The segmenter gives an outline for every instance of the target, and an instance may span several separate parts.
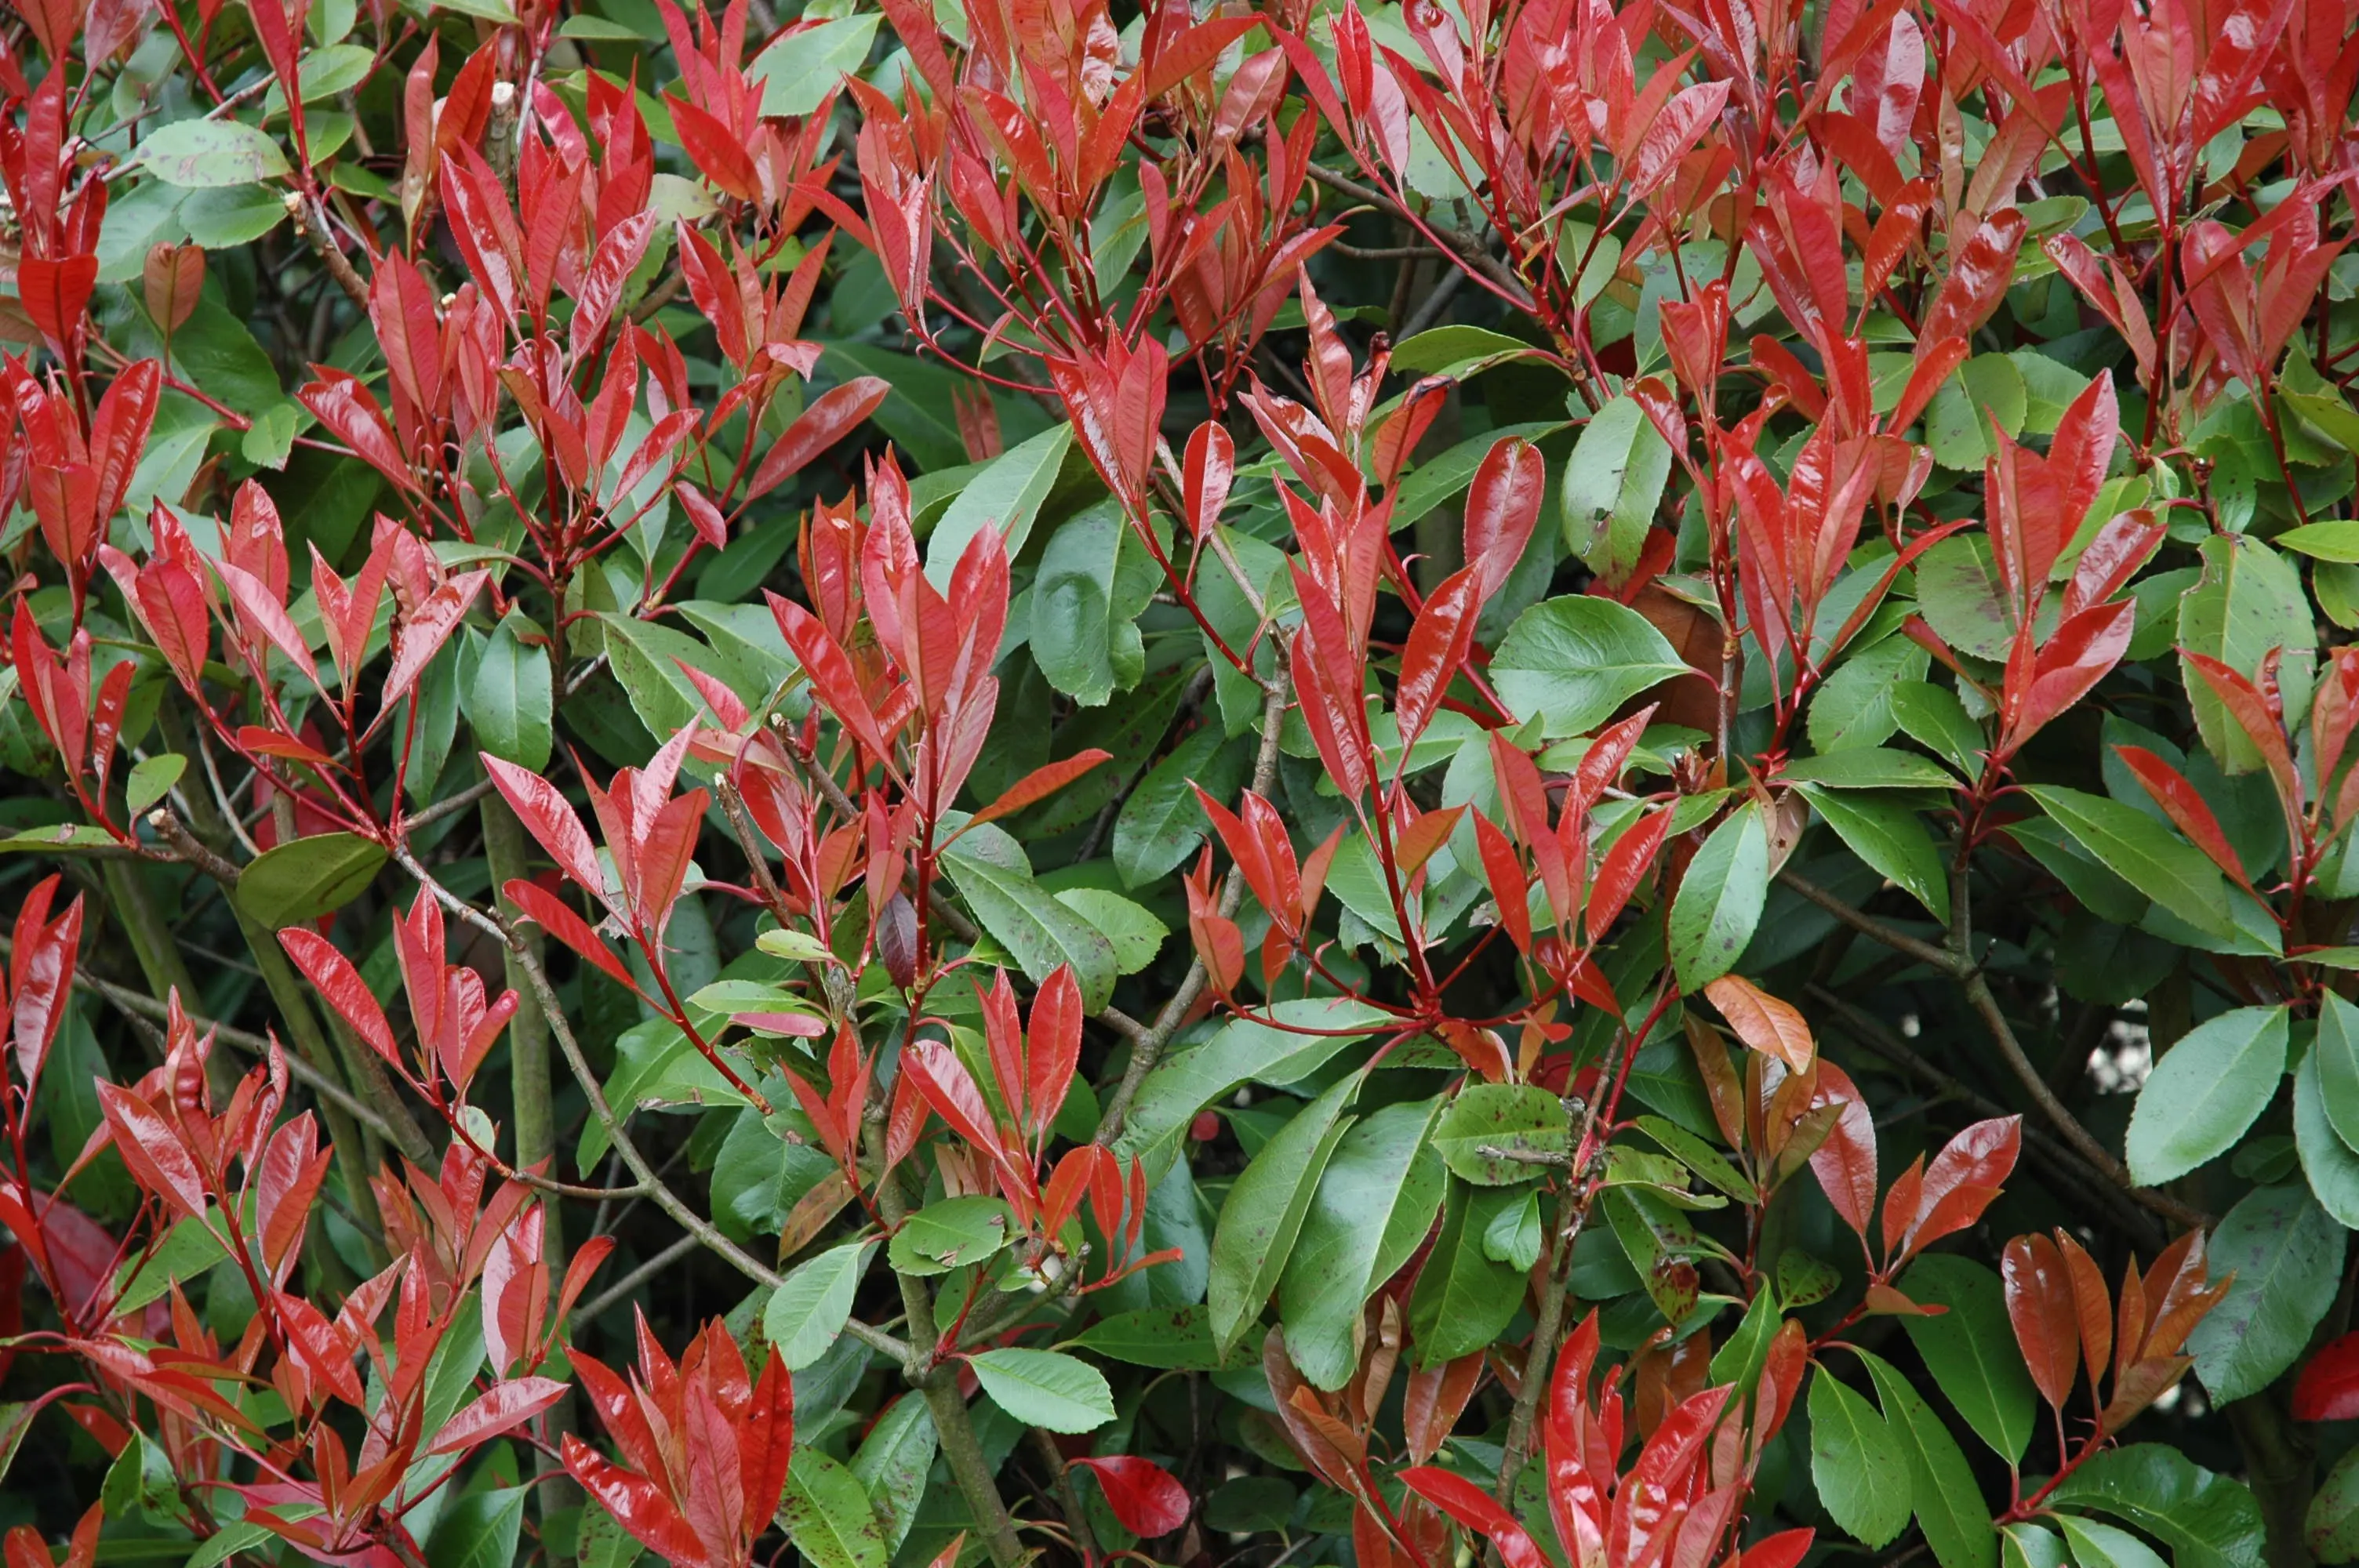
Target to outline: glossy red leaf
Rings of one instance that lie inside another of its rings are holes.
[[[1062,760],[1040,765],[1013,784],[969,819],[969,825],[989,822],[1019,811],[1055,793],[1111,758],[1111,753],[1093,747]]]
[[[453,1453],[463,1454],[527,1421],[566,1395],[571,1385],[547,1377],[530,1376],[498,1383],[457,1411],[421,1450],[423,1455]]]
[[[845,382],[816,398],[766,450],[742,499],[749,501],[765,494],[799,471],[868,418],[890,394],[890,384],[881,378],[865,376]]]
[[[2036,1387],[2049,1404],[2060,1410],[2073,1387],[2081,1346],[2072,1287],[2062,1255],[2048,1237],[2033,1235],[2012,1238],[2003,1250],[2001,1270],[2006,1309],[2019,1346]]]
[[[1408,751],[1425,730],[1471,648],[1474,626],[1483,600],[1480,568],[1471,565],[1450,576],[1429,598],[1413,624],[1402,654],[1396,709],[1405,766]]]
[[[1453,1472],[1427,1465],[1404,1469],[1398,1478],[1411,1492],[1427,1500],[1461,1525],[1487,1538],[1498,1550],[1506,1568],[1548,1568],[1548,1560],[1514,1516],[1478,1486]]]
[[[1149,1460],[1129,1454],[1103,1457],[1084,1457],[1071,1461],[1074,1467],[1087,1469],[1096,1476],[1110,1506],[1124,1528],[1141,1538],[1151,1539],[1172,1533],[1186,1523],[1191,1504],[1185,1489],[1174,1476]]]
[[[2308,1422],[2349,1420],[2359,1416],[2359,1332],[2343,1335],[2321,1348],[2306,1362],[2296,1379],[2292,1395],[2292,1412],[2295,1419]]]

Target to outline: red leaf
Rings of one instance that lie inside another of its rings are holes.
[[[654,1482],[611,1463],[572,1433],[566,1433],[562,1444],[562,1457],[568,1472],[641,1544],[665,1562],[699,1565],[710,1562],[702,1541]]]
[[[2210,806],[2191,783],[2164,759],[2147,749],[2133,745],[2116,745],[2114,750],[2142,786],[2177,827],[2240,886],[2252,886],[2239,858]]]
[[[279,940],[293,961],[332,1008],[381,1056],[399,1069],[402,1065],[391,1028],[378,1002],[348,958],[322,935],[299,925],[278,932]]]
[[[1813,1105],[1839,1099],[1846,1106],[1810,1159],[1811,1169],[1835,1212],[1864,1242],[1877,1189],[1877,1148],[1873,1119],[1865,1102],[1845,1072],[1830,1062],[1821,1061]]]
[[[1533,533],[1544,495],[1546,481],[1545,461],[1531,442],[1517,438],[1495,443],[1479,466],[1469,491],[1464,524],[1464,557],[1479,581],[1473,596],[1478,605],[1497,592],[1522,557]]]
[[[1404,766],[1408,751],[1429,722],[1471,648],[1474,624],[1483,604],[1481,568],[1471,565],[1451,575],[1427,601],[1413,625],[1403,652],[1396,706]],[[1473,513],[1470,502],[1469,526],[1472,532]]]
[[[1668,835],[1673,814],[1669,808],[1658,810],[1625,829],[1602,858],[1589,894],[1585,922],[1587,935],[1594,945],[1620,914],[1651,867]]]
[[[1909,1251],[1918,1250],[1940,1238],[1971,1226],[1997,1195],[2017,1162],[2022,1142],[2019,1115],[1978,1121],[1961,1130],[1935,1157],[1924,1173],[1914,1221],[1908,1231]]]
[[[1954,250],[1950,273],[1922,320],[1918,341],[1935,343],[1947,337],[1968,339],[1994,313],[2012,277],[2015,258],[2027,227],[2021,212],[2009,206],[1984,220]],[[1955,20],[1958,8],[1944,4],[1940,8],[1944,19]]]
[[[639,989],[622,962],[614,957],[593,929],[558,896],[531,881],[517,878],[507,883],[503,892],[524,918],[531,920],[586,960],[636,993]]]
[[[2049,1238],[2035,1235],[2010,1239],[2003,1251],[2002,1269],[2007,1314],[2033,1380],[2047,1402],[2060,1410],[2073,1387],[2080,1347],[2073,1292],[2062,1255]]]
[[[1401,1472],[1399,1478],[1410,1490],[1466,1528],[1482,1532],[1495,1544],[1507,1568],[1548,1568],[1548,1561],[1515,1517],[1473,1482],[1437,1466],[1419,1465]]]
[[[357,378],[342,370],[316,364],[312,368],[320,378],[297,393],[298,400],[341,440],[398,487],[415,492],[420,488],[409,469],[380,406]]]
[[[879,377],[859,377],[833,388],[810,404],[767,451],[748,485],[744,500],[760,497],[809,464],[875,411],[891,391],[889,384]]]
[[[421,1457],[448,1453],[464,1453],[524,1422],[564,1396],[571,1385],[552,1379],[535,1376],[500,1382],[457,1412],[422,1451]]]
[[[1151,1461],[1128,1454],[1104,1457],[1085,1457],[1072,1461],[1073,1467],[1088,1469],[1095,1475],[1116,1518],[1132,1534],[1150,1539],[1173,1533],[1186,1522],[1191,1503],[1188,1494],[1178,1479]]]
[[[2336,1339],[2315,1354],[2299,1374],[2292,1395],[2292,1412],[2296,1420],[2312,1422],[2359,1418],[2359,1333],[2350,1333]]]
[[[93,254],[54,260],[27,255],[19,262],[18,281],[21,298],[27,314],[52,345],[62,351],[81,322],[97,279],[98,261]]]
[[[585,828],[555,785],[539,774],[485,753],[481,758],[496,788],[565,875],[595,899],[605,900],[605,883]]]
[[[1740,977],[1728,974],[1705,986],[1705,995],[1747,1047],[1781,1062],[1792,1072],[1807,1071],[1815,1054],[1815,1044],[1807,1023],[1798,1010]]]
[[[1016,782],[970,819],[967,826],[986,823],[1017,812],[1057,791],[1111,758],[1111,753],[1093,747],[1062,760],[1039,766]]]
[[[184,1216],[201,1219],[206,1207],[206,1182],[177,1130],[147,1099],[131,1090],[102,1079],[94,1085],[105,1119],[114,1131],[115,1145],[130,1172],[140,1185]]]

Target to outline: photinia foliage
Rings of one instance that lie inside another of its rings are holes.
[[[2359,26],[2345,0],[19,0],[0,35],[0,1532],[6,1564],[902,1568],[2295,1568],[2359,1556]]]

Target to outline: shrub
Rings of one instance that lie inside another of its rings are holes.
[[[2344,1235],[2359,1222],[2359,548],[2350,15],[2336,0],[1331,5],[852,4],[419,1],[29,0],[0,31],[13,296],[3,306],[6,966],[0,1206],[0,1515],[8,1562],[462,1563],[1016,1565],[1027,1558],[1381,1568],[1777,1568],[1887,1552],[1949,1568],[2274,1568],[2359,1557],[2359,1358]]]

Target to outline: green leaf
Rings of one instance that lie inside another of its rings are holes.
[[[187,1557],[181,1568],[216,1568],[239,1553],[255,1552],[277,1538],[266,1527],[250,1520],[241,1519],[226,1523],[213,1535],[198,1543],[195,1551]],[[257,1553],[267,1560],[266,1552]],[[281,1517],[292,1517],[283,1512]]]
[[[937,1201],[908,1217],[890,1240],[889,1260],[897,1273],[934,1276],[983,1260],[1005,1247],[1012,1235],[1012,1217],[1005,1200],[984,1195],[968,1195]]]
[[[975,384],[965,373],[872,342],[838,341],[827,342],[821,365],[829,374],[842,380],[860,375],[877,375],[893,388],[871,419],[921,471],[963,466],[967,460],[955,413],[953,394]],[[1042,427],[1035,410],[1002,398],[996,404],[1008,439],[1027,438]],[[1018,428],[1017,418],[1027,414],[1032,416]]]
[[[604,1507],[594,1499],[585,1498],[578,1537],[578,1562],[582,1568],[630,1568],[644,1552],[641,1544],[630,1535]]]
[[[2180,600],[2177,640],[2183,650],[2207,654],[2254,678],[2269,653],[2279,652],[2277,676],[2287,725],[2298,729],[2310,706],[2317,634],[2315,620],[2296,568],[2258,539],[2232,534],[2209,536],[2198,547],[2205,564],[2199,583]],[[2231,775],[2261,768],[2260,753],[2192,665],[2181,657],[2186,698],[2205,747]]]
[[[1519,1206],[1525,1194],[1513,1189],[1480,1189],[1452,1180],[1446,1194],[1442,1226],[1426,1262],[1420,1267],[1409,1303],[1409,1323],[1419,1367],[1431,1368],[1488,1346],[1508,1325],[1521,1307],[1527,1283],[1521,1272],[1488,1256],[1484,1240],[1502,1213]]]
[[[1453,323],[1423,330],[1402,341],[1392,352],[1389,364],[1392,371],[1450,374],[1452,379],[1464,380],[1471,366],[1487,367],[1538,352],[1530,343],[1482,327]]]
[[[1082,1360],[1060,1352],[1010,1347],[982,1352],[968,1358],[984,1391],[1005,1411],[1025,1424],[1071,1434],[1093,1431],[1115,1418],[1112,1392],[1102,1374]]]
[[[1928,651],[1905,636],[1888,635],[1851,652],[1810,698],[1807,730],[1811,745],[1824,757],[1850,748],[1877,745],[1889,737],[1898,722],[1893,698],[1901,687],[1921,683],[1930,665]]]
[[[424,1550],[428,1568],[509,1568],[516,1560],[526,1500],[532,1487],[521,1486],[463,1494],[451,1501],[437,1516]]]
[[[992,460],[961,487],[927,540],[927,570],[938,589],[947,590],[952,570],[973,536],[985,525],[997,526],[1004,537],[1006,555],[1012,559],[1021,552],[1042,505],[1055,486],[1072,443],[1072,425],[1064,422],[1029,438]]]
[[[888,1553],[897,1551],[916,1519],[938,1447],[938,1437],[927,1402],[920,1397],[904,1396],[875,1422],[851,1460],[848,1470],[863,1488],[877,1518]]]
[[[1813,1373],[1808,1400],[1811,1473],[1821,1504],[1843,1530],[1870,1550],[1886,1545],[1907,1524],[1911,1513],[1911,1481],[1908,1463],[1882,1415],[1865,1399],[1844,1385],[1822,1365]]]
[[[1142,904],[1110,891],[1087,887],[1064,889],[1054,894],[1058,901],[1103,935],[1113,947],[1119,973],[1129,976],[1148,967],[1170,934],[1169,928]]]
[[[2186,924],[2214,935],[2229,936],[2234,930],[2223,874],[2197,848],[2140,810],[2108,798],[2059,786],[2031,784],[2023,789],[2093,859]]]
[[[2165,1561],[2140,1539],[2115,1527],[2065,1513],[2055,1516],[2078,1568],[2166,1568]]]
[[[512,609],[484,642],[462,708],[477,744],[491,754],[537,773],[546,769],[552,752],[553,687],[550,662],[544,648],[527,644],[522,634],[539,631],[519,610]]]
[[[2221,1404],[2245,1397],[2269,1386],[2296,1362],[2331,1305],[2339,1288],[2345,1245],[2345,1230],[2299,1184],[2256,1188],[2238,1202],[2221,1221],[2204,1248],[2212,1281],[2234,1274],[2227,1293],[2190,1335],[2186,1344],[2208,1395]]]
[[[1145,1077],[1114,1150],[1119,1156],[1144,1160],[1150,1180],[1158,1180],[1188,1126],[1201,1110],[1250,1080],[1278,1088],[1301,1081],[1349,1046],[1388,1023],[1393,1016],[1375,1005],[1352,997],[1290,998],[1266,1007],[1269,1022],[1240,1018],[1224,1024],[1207,1042],[1165,1059]]]
[[[1115,1314],[1096,1324],[1071,1342],[1075,1346],[1127,1364],[1167,1369],[1211,1370],[1221,1365],[1207,1311],[1199,1305],[1172,1308],[1148,1307]]]
[[[887,1568],[892,1552],[883,1526],[860,1481],[844,1465],[820,1450],[799,1443],[792,1453],[778,1517],[799,1553],[815,1568]]]
[[[1894,719],[1902,730],[1948,761],[1961,774],[1978,777],[1984,766],[1982,754],[1988,744],[1982,730],[1967,713],[1954,690],[1919,680],[1908,680],[1895,686],[1890,699]]]
[[[190,240],[206,250],[229,249],[250,243],[274,230],[289,216],[283,193],[263,184],[224,186],[198,191],[183,201],[179,214]]]
[[[1279,1281],[1318,1190],[1321,1176],[1353,1119],[1342,1114],[1360,1086],[1360,1075],[1347,1074],[1279,1128],[1233,1184],[1221,1209],[1212,1243],[1208,1301],[1215,1340],[1224,1358],[1257,1318]]]
[[[283,472],[305,413],[300,406],[288,399],[267,406],[253,416],[248,428],[240,437],[240,454],[257,467]]]
[[[1993,421],[2010,438],[2020,437],[2028,409],[2028,390],[2022,371],[2004,353],[1985,353],[1973,356],[1960,367],[1959,373],[1938,390],[1925,415],[1926,438],[1936,461],[1952,470],[1979,470],[1995,449]]]
[[[1997,1537],[1974,1477],[1956,1441],[1924,1400],[1894,1368],[1871,1353],[1857,1351],[1875,1383],[1887,1423],[1910,1471],[1912,1508],[1940,1568],[1995,1568]]]
[[[1816,784],[1831,790],[1860,790],[1894,788],[1951,790],[1959,787],[1959,781],[1940,764],[1917,753],[1881,746],[1861,746],[1789,762],[1778,776],[1787,783]]]
[[[1669,922],[1670,960],[1680,989],[1692,994],[1733,968],[1752,936],[1767,898],[1769,877],[1769,850],[1766,824],[1759,806],[1748,804],[1718,825],[1690,861],[1673,902]]]
[[[1221,1359],[1212,1334],[1208,1312],[1201,1306],[1190,1305],[1176,1307],[1146,1307],[1112,1314],[1071,1340],[1073,1346],[1126,1364],[1166,1369],[1211,1370],[1220,1366]]]
[[[2281,549],[2290,549],[2317,559],[2339,563],[2359,562],[2359,520],[2337,519],[2298,526],[2275,535],[2270,543]]]
[[[1031,648],[1037,664],[1052,687],[1087,707],[1103,706],[1115,691],[1134,686],[1144,671],[1142,638],[1135,621],[1148,606],[1159,578],[1136,568],[1153,564],[1116,505],[1110,501],[1091,507],[1062,524],[1049,539],[1032,590]]]
[[[1670,472],[1673,453],[1635,399],[1624,393],[1604,403],[1584,426],[1564,470],[1560,498],[1565,546],[1607,582],[1620,582],[1636,565]]]
[[[1125,886],[1135,888],[1158,881],[1182,864],[1204,840],[1210,829],[1191,784],[1225,803],[1245,781],[1251,767],[1252,748],[1242,740],[1232,742],[1216,722],[1195,728],[1144,776],[1119,809],[1113,832],[1112,849],[1114,864]]]
[[[2333,1127],[2320,1083],[2319,1050],[2312,1048],[2295,1069],[2292,1108],[2297,1152],[2312,1194],[2326,1211],[2345,1227],[2359,1227],[2359,1152],[2354,1152]]]
[[[1554,598],[1533,606],[1516,620],[1494,657],[1490,671],[1496,692],[1519,720],[1540,719],[1542,738],[1551,740],[1587,733],[1610,718],[1625,702],[1658,685],[1692,673],[1658,630],[1635,611],[1606,598],[1583,595]]]
[[[2317,1063],[2318,1082],[2326,1116],[2345,1146],[2359,1146],[2359,1008],[2332,989],[2324,991],[2311,1056]]]
[[[2010,1465],[2021,1462],[2036,1422],[2035,1390],[2011,1330],[1999,1276],[1984,1265],[1956,1254],[1933,1254],[1919,1259],[1906,1273],[1899,1289],[1913,1301],[1948,1308],[1940,1315],[1904,1317],[1906,1331],[1941,1391],[1979,1436]]]
[[[1439,1098],[1386,1106],[1350,1128],[1338,1143],[1322,1173],[1279,1281],[1279,1314],[1288,1353],[1306,1379],[1323,1390],[1343,1388],[1358,1366],[1362,1312],[1369,1294],[1391,1277],[1423,1243],[1443,1198],[1443,1166],[1426,1141],[1440,1106]]]
[[[143,759],[134,765],[125,778],[125,811],[128,817],[136,819],[142,816],[168,793],[184,773],[187,763],[186,756],[174,752],[166,752]]]
[[[1723,1156],[1697,1135],[1660,1116],[1642,1115],[1636,1119],[1635,1127],[1676,1158],[1685,1167],[1724,1194],[1741,1203],[1752,1205],[1761,1201],[1757,1188]]]
[[[2069,1568],[2070,1561],[2064,1543],[2057,1532],[2038,1524],[2019,1521],[2003,1527],[2001,1532],[2001,1568]]]
[[[1941,853],[1917,811],[1883,800],[1855,797],[1832,788],[1805,784],[1799,789],[1844,844],[1877,872],[1911,894],[1945,926],[1950,919],[1950,894]]]
[[[1087,1011],[1095,1013],[1110,1001],[1119,968],[1112,943],[1082,916],[1052,898],[1034,881],[1028,862],[1013,838],[988,824],[965,833],[942,857],[942,863],[982,926],[1008,951],[1028,979],[1039,984],[1060,965],[1071,963]]]
[[[2313,1558],[2321,1563],[2339,1565],[2359,1558],[2359,1447],[2345,1452],[2321,1483],[2309,1506],[2305,1518],[2304,1535]]]
[[[343,906],[366,888],[388,856],[382,846],[353,834],[338,832],[303,838],[265,851],[242,871],[234,893],[241,911],[271,932],[317,919]]]
[[[1547,1172],[1543,1162],[1515,1159],[1517,1153],[1565,1158],[1571,1154],[1571,1119],[1561,1100],[1549,1091],[1528,1085],[1475,1083],[1462,1089],[1444,1110],[1433,1132],[1432,1144],[1452,1173],[1478,1185],[1501,1186],[1527,1182]]]
[[[642,725],[658,741],[666,740],[708,709],[703,697],[679,668],[683,663],[728,685],[741,697],[762,696],[734,665],[703,643],[674,627],[609,611],[598,615],[610,665]]]
[[[764,1311],[763,1333],[789,1370],[799,1370],[818,1361],[842,1333],[874,1244],[860,1240],[837,1246],[810,1259],[789,1272],[772,1293]]]
[[[1955,649],[1986,660],[2004,661],[2012,643],[2016,627],[2013,598],[2000,579],[1987,537],[1980,532],[1950,535],[1930,546],[1917,559],[1916,571],[1919,611],[1943,641]],[[1977,468],[1983,460],[1979,453],[1973,460]]]
[[[2174,1449],[2153,1443],[2104,1451],[2060,1481],[2048,1498],[2049,1507],[2094,1509],[2123,1519],[2171,1547],[2176,1568],[2262,1568],[2264,1530],[2257,1503],[2243,1483],[2202,1469]]]
[[[2236,1009],[2204,1022],[2181,1038],[2155,1064],[2136,1099],[2125,1137],[2125,1161],[2134,1178],[2144,1186],[2177,1179],[2229,1150],[2273,1099],[2284,1072],[2289,1029],[2286,1007]]]
[[[137,156],[164,183],[186,189],[212,189],[245,186],[289,174],[289,166],[277,141],[261,130],[231,119],[185,119],[152,131],[140,145]]]
[[[746,75],[761,84],[761,114],[766,118],[809,115],[841,87],[842,78],[865,64],[879,18],[876,13],[834,18],[812,27],[788,30],[756,57]]]
[[[163,1243],[139,1266],[136,1278],[131,1272],[137,1260],[127,1260],[116,1278],[119,1298],[115,1309],[122,1314],[136,1312],[167,1294],[174,1283],[194,1280],[229,1255],[227,1248],[207,1225],[193,1216],[185,1216],[175,1223]]]
[[[242,318],[208,295],[172,337],[172,359],[176,374],[232,410],[251,417],[287,401],[276,367]],[[136,505],[142,517],[155,500],[176,504],[186,492],[220,423],[213,414],[192,400],[168,395],[158,408],[156,427],[126,497],[126,506]],[[160,352],[161,344],[143,320],[137,336]]]
[[[1486,1256],[1519,1271],[1527,1272],[1536,1265],[1543,1242],[1543,1226],[1536,1188],[1526,1187],[1518,1203],[1495,1214],[1484,1230],[1483,1246]]]

